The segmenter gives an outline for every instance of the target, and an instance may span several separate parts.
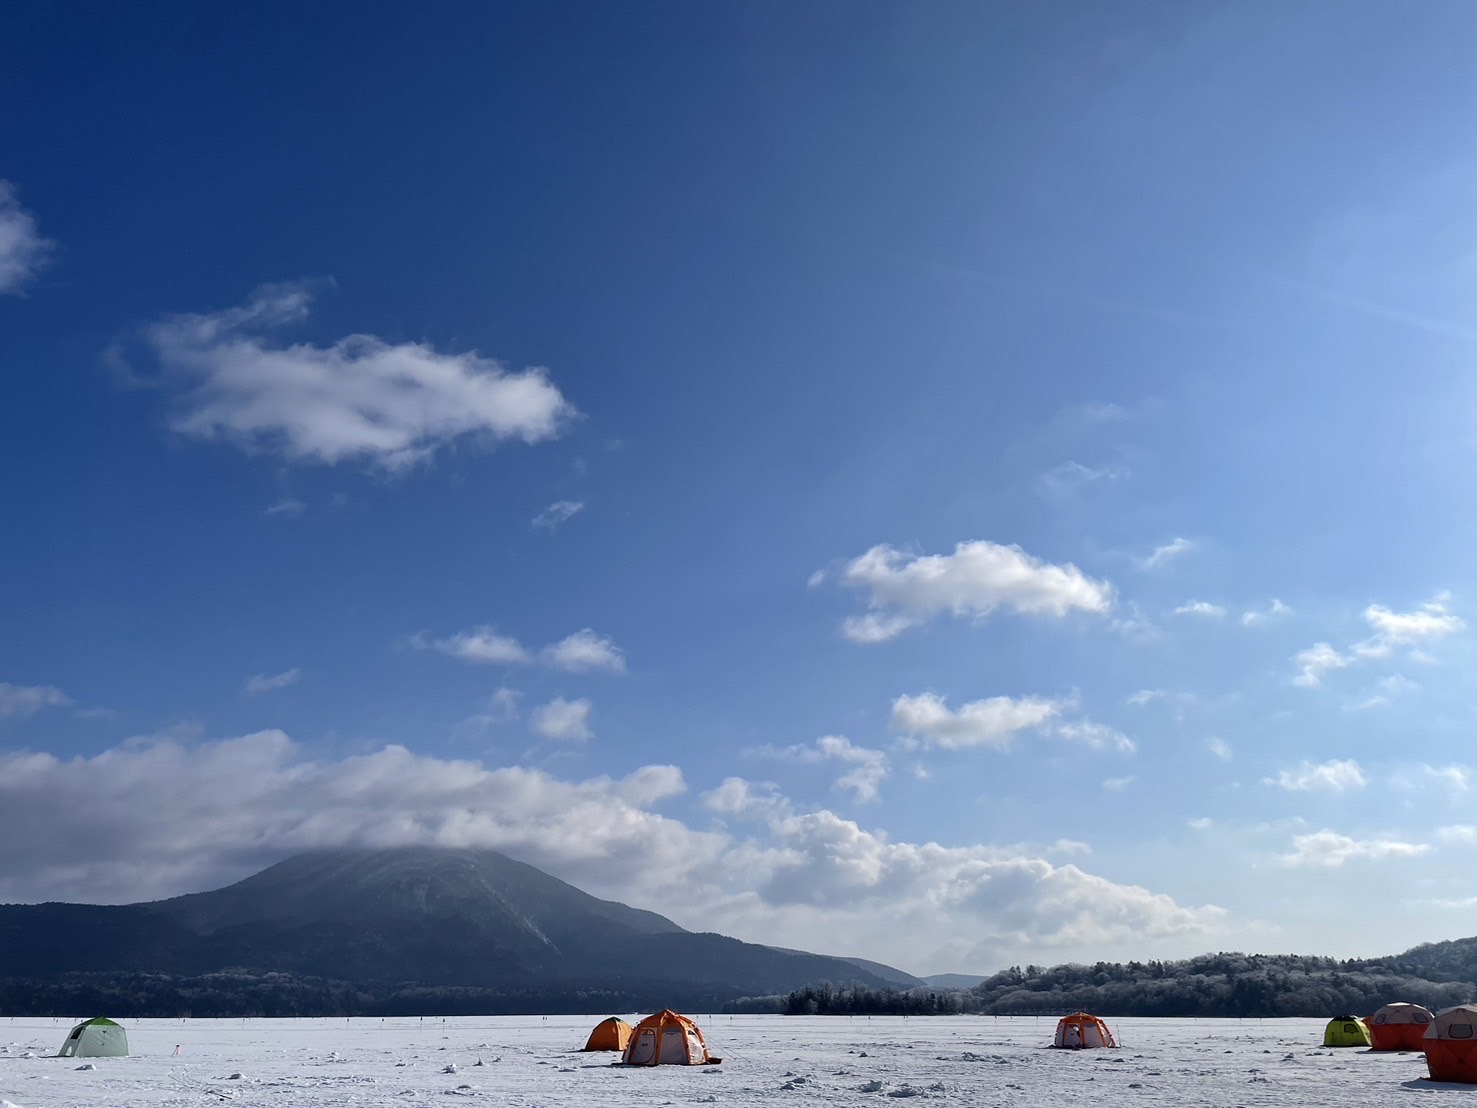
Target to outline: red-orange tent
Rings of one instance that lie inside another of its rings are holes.
[[[1085,1012],[1077,1012],[1064,1017],[1058,1022],[1052,1046],[1062,1048],[1075,1049],[1118,1046],[1106,1024],[1099,1018]]]
[[[622,1056],[622,1062],[629,1065],[685,1064],[718,1064],[723,1059],[710,1056],[701,1031],[692,1020],[671,1010],[662,1010],[640,1021],[634,1028]]]
[[[1423,1050],[1423,1037],[1433,1018],[1433,1014],[1423,1006],[1408,1003],[1397,1002],[1383,1006],[1365,1021],[1370,1031],[1372,1049],[1377,1051],[1398,1050]]]
[[[610,1017],[595,1026],[582,1049],[586,1051],[623,1051],[629,1042],[633,1029],[629,1024],[617,1017]]]
[[[1423,1046],[1431,1079],[1438,1081],[1477,1084],[1477,1005],[1460,1005],[1437,1012],[1423,1034]]]

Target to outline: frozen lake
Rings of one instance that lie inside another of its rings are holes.
[[[963,1016],[938,1018],[721,1016],[693,1013],[721,1066],[629,1069],[609,1065],[615,1055],[577,1053],[600,1015],[524,1017],[125,1020],[132,1056],[86,1060],[53,1058],[74,1019],[0,1016],[0,1099],[27,1108],[166,1106],[225,1104],[247,1106],[444,1104],[448,1095],[513,1106],[612,1108],[695,1104],[882,1105],[911,1100],[970,1106],[1152,1105],[1195,1106],[1352,1106],[1433,1094],[1441,1107],[1477,1099],[1477,1088],[1427,1083],[1423,1055],[1322,1049],[1323,1020],[1109,1020],[1122,1049],[1075,1052],[1047,1050],[1056,1019]]]

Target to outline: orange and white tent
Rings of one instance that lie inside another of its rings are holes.
[[[692,1020],[671,1010],[662,1010],[640,1021],[634,1028],[622,1056],[622,1063],[629,1065],[690,1064],[719,1064],[723,1060],[709,1055],[702,1032]]]
[[[590,1034],[582,1051],[623,1051],[629,1042],[633,1029],[628,1023],[617,1017],[610,1017],[597,1024]]]
[[[1077,1012],[1064,1017],[1058,1022],[1052,1046],[1062,1048],[1075,1049],[1117,1046],[1112,1033],[1101,1019],[1085,1012]]]
[[[1433,1014],[1423,1006],[1404,1002],[1398,1002],[1384,1005],[1366,1020],[1370,1033],[1372,1049],[1377,1051],[1398,1050],[1423,1050],[1423,1035],[1433,1019]]]
[[[1437,1081],[1477,1084],[1477,1005],[1460,1005],[1437,1012],[1425,1030],[1422,1043],[1431,1079]]]

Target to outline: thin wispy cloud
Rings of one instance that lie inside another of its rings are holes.
[[[1140,568],[1147,570],[1159,569],[1196,548],[1192,540],[1181,537],[1175,537],[1168,543],[1158,546],[1148,555],[1138,560]]]
[[[1173,614],[1183,616],[1193,616],[1216,619],[1220,619],[1225,616],[1227,610],[1224,606],[1201,600],[1192,599],[1180,605],[1173,610]]]
[[[69,706],[73,701],[61,689],[51,686],[22,686],[0,681],[0,719],[29,717],[47,708]]]
[[[1255,609],[1249,609],[1243,612],[1240,618],[1241,624],[1245,627],[1260,627],[1268,624],[1291,613],[1290,607],[1277,598],[1273,598],[1265,608]]]
[[[877,545],[845,566],[841,574],[842,584],[866,594],[869,612],[845,621],[842,634],[856,643],[883,642],[944,614],[983,620],[1001,608],[1022,615],[1061,618],[1073,612],[1107,613],[1113,605],[1113,590],[1110,584],[1089,577],[1072,564],[1055,565],[1033,557],[1017,546],[1007,546],[986,541],[960,542],[951,555],[912,555],[887,545]]]
[[[405,640],[412,649],[433,650],[467,663],[508,666],[541,664],[560,671],[575,673],[595,672],[624,673],[627,667],[624,652],[608,637],[597,634],[593,629],[585,628],[539,650],[535,651],[488,624],[436,639],[425,632],[418,632]]]
[[[295,667],[273,675],[257,674],[248,679],[243,688],[243,692],[248,695],[256,695],[288,687],[299,682],[301,675],[301,669]]]
[[[1352,759],[1340,760],[1336,759],[1317,764],[1305,761],[1294,769],[1281,771],[1276,776],[1262,779],[1264,784],[1272,785],[1291,791],[1325,791],[1339,793],[1365,787],[1367,779],[1361,766]]]
[[[1383,838],[1358,839],[1326,829],[1317,832],[1294,837],[1292,851],[1280,857],[1284,865],[1296,867],[1311,866],[1325,868],[1338,868],[1351,860],[1382,861],[1413,858],[1429,853],[1432,847],[1428,844]]]
[[[279,500],[265,509],[263,515],[278,515],[296,516],[302,514],[307,506],[301,501],[290,497]]]
[[[835,782],[835,789],[851,792],[859,802],[870,802],[878,799],[881,782],[890,774],[890,762],[885,752],[857,746],[844,736],[832,735],[823,737],[808,745],[797,744],[784,748],[762,747],[752,752],[758,755],[805,764],[837,763],[849,767]]]
[[[9,181],[0,180],[0,294],[18,295],[45,264],[55,248],[55,244],[40,235],[35,217],[20,204],[17,187]]]
[[[289,461],[327,464],[358,460],[394,472],[430,459],[439,450],[460,439],[534,443],[557,436],[575,413],[541,367],[516,372],[474,352],[447,355],[424,343],[390,343],[369,334],[350,335],[324,348],[310,343],[283,344],[268,336],[308,318],[312,297],[306,285],[286,284],[260,288],[245,306],[216,312],[169,316],[143,329],[141,336],[176,404],[169,426],[187,437],[231,442],[249,451],[275,454]]]
[[[1087,486],[1109,484],[1127,479],[1132,475],[1129,467],[1119,464],[1109,464],[1093,467],[1069,459],[1040,474],[1038,478],[1038,486],[1046,493],[1059,496],[1075,493]]]
[[[567,500],[560,500],[551,504],[531,520],[534,527],[547,530],[551,532],[583,510],[585,506],[583,502]]]

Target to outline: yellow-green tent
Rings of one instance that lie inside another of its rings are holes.
[[[1323,1045],[1327,1047],[1370,1047],[1372,1042],[1368,1026],[1358,1017],[1350,1015],[1340,1015],[1331,1020],[1325,1030]]]

